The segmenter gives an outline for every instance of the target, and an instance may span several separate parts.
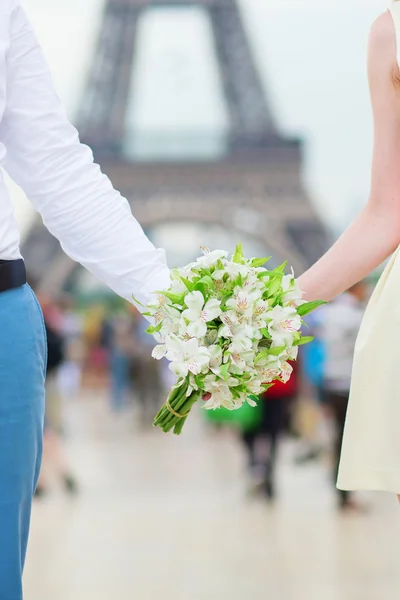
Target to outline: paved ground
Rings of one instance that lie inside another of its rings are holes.
[[[294,445],[286,444],[281,456],[280,501],[273,507],[246,497],[242,451],[232,436],[204,432],[200,420],[193,419],[184,436],[177,438],[152,431],[136,432],[127,416],[125,422],[108,419],[105,401],[94,398],[70,404],[67,413],[70,430],[74,432],[68,441],[68,455],[80,480],[81,492],[75,499],[68,498],[57,485],[49,496],[35,503],[25,586],[27,600],[321,600],[400,600],[400,543],[399,510],[394,498],[387,496],[368,496],[371,509],[367,515],[337,515],[327,473],[323,466],[313,465],[301,468],[293,466]]]

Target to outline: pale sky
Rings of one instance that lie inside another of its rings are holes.
[[[270,103],[281,130],[291,135],[301,134],[305,141],[305,181],[318,210],[338,228],[346,224],[367,198],[369,186],[372,132],[365,63],[368,32],[371,23],[387,6],[389,0],[240,0]],[[207,23],[199,16],[173,12],[161,19],[161,15],[147,17],[141,30],[142,52],[138,59],[136,81],[136,103],[129,122],[133,128],[166,129],[172,125],[178,130],[197,126],[222,128],[225,121],[224,109],[216,92],[218,85],[211,54],[207,47],[208,36]],[[56,86],[72,118],[78,102],[99,25],[103,0],[24,0],[25,7],[35,27],[53,72]],[[19,193],[13,193],[17,214],[22,226],[29,220],[28,206]],[[166,113],[155,115],[152,109],[152,100],[161,88],[164,92]],[[190,74],[189,61],[196,66],[196,77]]]

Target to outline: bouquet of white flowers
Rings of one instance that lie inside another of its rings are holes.
[[[166,402],[155,418],[154,425],[167,432],[174,428],[174,434],[180,434],[187,417],[195,402],[202,398],[206,410],[213,410],[224,407],[230,410],[238,409],[246,402],[255,407],[259,395],[270,387],[275,380],[288,381],[292,372],[290,361],[297,359],[299,345],[310,342],[313,338],[301,335],[302,318],[324,302],[307,302],[302,301],[302,293],[293,274],[285,274],[286,263],[272,270],[265,268],[268,258],[245,259],[242,249],[239,244],[232,258],[228,260],[228,252],[203,249],[204,255],[186,267],[174,269],[171,273],[171,285],[168,290],[158,292],[157,303],[149,306],[146,315],[152,317],[153,323],[147,331],[154,336],[158,344],[152,353],[155,359],[167,358],[170,362],[169,367],[177,377],[177,383],[172,389]]]

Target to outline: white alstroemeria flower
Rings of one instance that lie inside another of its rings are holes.
[[[193,271],[193,268],[197,266],[198,265],[194,262],[191,263],[183,267],[177,269],[178,274],[185,279],[192,281],[197,275],[197,273]]]
[[[223,277],[225,276],[226,272],[225,270],[217,270],[213,272],[211,276],[215,281],[222,281]]]
[[[253,290],[247,291],[237,286],[234,291],[234,296],[227,301],[226,304],[227,308],[231,309],[237,313],[239,320],[242,318],[248,318],[252,316],[254,308],[255,303],[261,298],[261,290]]]
[[[233,333],[231,329],[228,325],[222,325],[218,330],[218,337],[228,339],[233,337]]]
[[[210,356],[210,368],[213,369],[220,367],[222,363],[223,354],[221,346],[213,345],[207,348],[209,352]]]
[[[194,391],[198,391],[200,389],[199,388],[195,380],[195,378],[193,374],[191,372],[189,375],[189,385],[186,393],[186,397],[189,397]]]
[[[246,401],[247,399],[246,395],[242,394],[239,394],[241,395],[237,398],[238,397],[234,397],[233,401],[234,405],[234,410],[237,410],[241,408]]]
[[[166,344],[160,344],[156,346],[155,346],[152,351],[152,357],[157,360],[160,360],[165,357],[167,352],[167,348]]]
[[[174,323],[178,323],[181,317],[181,312],[176,308],[170,305],[166,303],[161,304],[157,310],[153,315],[154,321],[156,325],[167,320],[168,321]]]
[[[224,338],[230,338],[234,336],[233,331],[238,322],[238,318],[235,311],[229,310],[221,313],[220,318],[223,324],[223,326],[219,328],[218,332],[218,336]]]
[[[295,279],[293,271],[292,270],[292,274],[285,275],[282,279],[282,290],[284,291],[284,295],[282,297],[282,304],[292,304],[296,306],[300,305],[303,301],[302,298],[304,294],[300,288],[297,279]]]
[[[248,370],[248,367],[253,367],[254,363],[254,352],[251,350],[247,351],[243,351],[240,353],[227,353],[231,362],[231,367],[230,369],[232,373],[241,374]]]
[[[252,338],[248,336],[249,331],[243,328],[241,329],[237,329],[232,336],[232,340],[229,347],[229,352],[232,354],[241,354],[244,352],[251,351],[253,344]]]
[[[240,381],[236,378],[230,375],[226,376],[225,378],[221,372],[221,370],[218,366],[218,368],[212,369],[212,371],[213,375],[217,376],[218,380],[222,380],[229,388],[233,388],[238,386],[239,384],[240,386]]]
[[[187,333],[193,337],[202,338],[207,334],[207,323],[219,317],[221,313],[220,300],[212,299],[205,303],[204,295],[199,291],[195,291],[188,294],[185,299],[185,303],[188,308],[182,312],[182,317],[188,321],[187,329]]]
[[[244,278],[249,274],[250,270],[249,266],[237,263],[230,262],[229,261],[224,262],[225,273],[229,274],[229,279],[234,280],[240,275]]]
[[[246,400],[249,405],[254,408],[255,407],[257,406],[257,402],[248,396],[247,396],[245,400]]]
[[[263,290],[264,292],[266,282],[268,281],[268,277],[266,277],[261,280],[258,278],[257,273],[260,269],[252,268],[248,274],[246,278],[243,283],[243,288],[246,290],[252,289],[253,290]],[[261,269],[262,270],[266,269]]]
[[[216,329],[208,329],[206,334],[204,337],[204,345],[208,347],[214,345],[218,337],[218,330]]]
[[[229,410],[235,410],[235,405],[233,396],[228,384],[222,380],[217,378],[212,382],[208,382],[207,388],[206,388],[211,395],[210,399],[205,402],[204,407],[207,410],[215,410],[219,408],[223,407]]]
[[[222,312],[220,316],[221,321],[230,328],[238,324],[238,318],[236,312],[233,310],[227,310],[229,311]]]
[[[281,367],[281,379],[283,383],[287,383],[289,380],[292,374],[293,370],[293,368],[291,364],[287,362],[284,362]]]
[[[209,268],[215,265],[218,261],[227,257],[228,256],[228,252],[220,250],[215,250],[211,252],[204,248],[204,256],[198,257],[196,263],[196,267]]]
[[[278,378],[281,374],[282,365],[280,360],[276,357],[270,357],[268,361],[264,364],[256,366],[256,370],[259,378],[261,379],[263,383],[270,383]]]
[[[268,301],[264,300],[260,300],[255,304],[254,309],[252,323],[253,327],[259,330],[266,327],[267,323],[269,307]]]
[[[171,362],[169,369],[179,377],[186,377],[189,372],[197,375],[201,373],[205,367],[209,367],[210,355],[208,351],[205,347],[200,347],[197,339],[193,338],[189,340],[185,341],[180,340],[177,336],[173,335],[166,339],[167,350],[166,357]]]
[[[165,340],[169,335],[173,334],[178,335],[180,332],[180,319],[179,321],[174,318],[169,318],[165,316],[163,321],[162,322],[162,326],[160,332],[161,337]]]
[[[263,385],[266,383],[265,380],[258,376],[249,381],[246,385],[248,392],[258,396],[263,392]]]
[[[284,352],[284,356],[285,360],[290,360],[288,361],[296,360],[298,356],[299,348],[298,346],[293,346],[289,348]]]
[[[293,345],[293,334],[301,329],[301,319],[294,308],[288,307],[275,306],[268,314],[269,319],[271,319],[268,325],[268,329],[275,346],[289,346]]]
[[[170,287],[170,291],[171,293],[179,295],[187,293],[188,290],[186,286],[181,279],[177,279],[173,280]]]

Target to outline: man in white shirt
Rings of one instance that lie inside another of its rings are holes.
[[[330,304],[325,306],[321,311],[321,323],[320,334],[325,346],[325,352],[323,394],[326,405],[331,409],[335,427],[335,441],[334,448],[335,470],[335,482],[340,458],[341,448],[351,380],[354,350],[364,311],[364,302],[366,294],[366,285],[361,282],[354,286],[347,292],[338,297]],[[355,507],[348,492],[338,491],[340,507],[344,509]]]
[[[50,73],[32,29],[18,0],[3,0],[0,4],[0,164],[24,190],[43,218],[45,225],[59,241],[68,255],[83,265],[125,299],[132,302],[132,293],[143,305],[149,302],[152,292],[169,286],[169,272],[163,251],[154,248],[131,213],[129,206],[95,164],[90,149],[80,144],[76,130],[69,122],[54,89]],[[19,236],[8,192],[0,174],[0,600],[22,600],[22,575],[28,536],[32,495],[36,485],[41,460],[46,348],[41,311],[26,281],[25,267],[19,249]]]

